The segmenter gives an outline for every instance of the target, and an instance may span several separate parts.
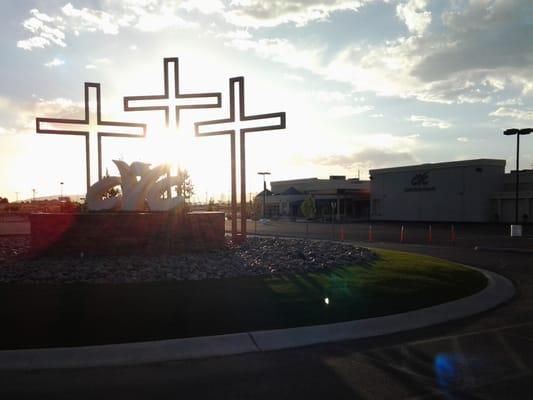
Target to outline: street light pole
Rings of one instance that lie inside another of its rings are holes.
[[[60,201],[63,201],[63,188],[64,182],[60,182]]]
[[[263,177],[263,194],[262,213],[262,218],[265,218],[266,197],[266,180],[265,176],[272,174],[269,172],[258,172],[258,175],[262,175]]]
[[[520,133],[519,133],[515,136],[517,137],[516,154],[516,171],[515,198],[515,224],[518,225],[519,223],[519,211],[518,213],[519,205],[519,160],[520,138]]]
[[[509,136],[516,135],[517,139],[516,152],[516,169],[515,174],[516,172],[515,183],[515,225],[518,226],[519,224],[519,161],[520,139],[520,135],[527,135],[533,132],[533,128],[526,128],[524,129],[508,129],[504,131],[503,135]],[[521,237],[521,234],[517,235]]]

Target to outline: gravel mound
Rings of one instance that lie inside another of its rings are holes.
[[[27,252],[28,242],[18,238],[6,246],[4,238],[0,242],[0,283],[117,283],[194,280],[260,276],[270,276],[331,270],[338,267],[365,263],[375,258],[375,254],[368,249],[344,243],[295,239],[262,238],[250,237],[246,244],[235,244],[228,240],[225,248],[202,253],[194,253],[178,255],[163,255],[154,257],[138,256],[88,257],[81,258],[69,257],[45,257],[38,259],[31,259],[19,256]]]

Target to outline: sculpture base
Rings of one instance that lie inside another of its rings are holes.
[[[65,255],[80,256],[103,255],[145,255],[178,254],[190,251],[201,251],[224,247],[225,241],[224,212],[195,212],[184,214],[157,213],[101,213],[79,214],[30,214],[31,230],[31,247],[33,255]]]

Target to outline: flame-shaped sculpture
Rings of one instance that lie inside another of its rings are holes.
[[[150,169],[150,164],[139,162],[134,162],[130,165],[122,161],[117,160],[113,160],[119,171],[120,177],[113,176],[109,177],[105,177],[91,186],[87,193],[86,199],[89,210],[93,211],[112,210],[135,211],[143,211],[147,201],[150,211],[168,211],[184,203],[184,198],[178,195],[171,198],[163,198],[162,195],[169,187],[178,186],[179,182],[176,176],[160,178],[167,173],[167,165],[160,165]],[[120,184],[122,191],[122,197],[104,198],[104,196],[109,190]]]

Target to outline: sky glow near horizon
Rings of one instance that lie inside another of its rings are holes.
[[[256,171],[270,171],[272,180],[339,175],[368,177],[368,169],[422,163],[478,158],[507,159],[507,169],[514,168],[515,140],[502,135],[504,128],[533,126],[533,4],[526,0],[437,0],[318,0],[300,1],[232,0],[167,1],[163,0],[31,1],[2,1],[0,47],[2,51],[0,99],[0,197],[30,199],[34,187],[38,196],[58,194],[63,181],[65,193],[80,194],[85,192],[84,139],[59,135],[36,135],[35,116],[83,119],[83,82],[99,82],[102,86],[102,114],[107,120],[148,123],[147,139],[106,139],[103,144],[104,168],[117,175],[112,159],[158,163],[167,161],[190,171],[198,199],[228,197],[230,185],[229,137],[194,138],[193,122],[228,117],[228,78],[244,75],[247,115],[286,111],[287,130],[247,134],[247,191],[261,191],[262,179]],[[163,112],[123,112],[123,96],[163,94],[163,57],[179,57],[181,93],[222,92],[222,109],[182,110],[180,131],[165,131]],[[532,168],[533,136],[525,136],[521,143],[521,168]],[[95,151],[91,162],[96,171]]]

